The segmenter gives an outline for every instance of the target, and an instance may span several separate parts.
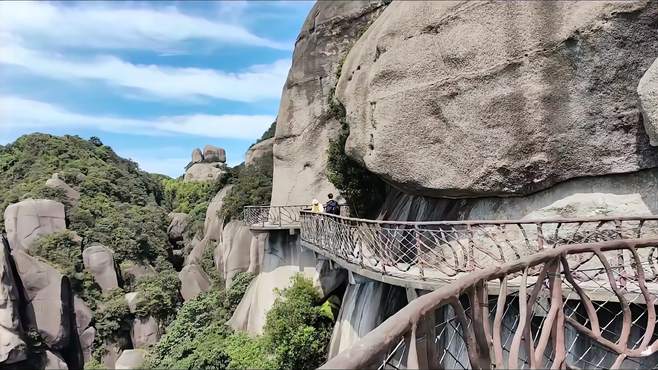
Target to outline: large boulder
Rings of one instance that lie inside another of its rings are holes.
[[[181,287],[180,292],[182,297],[186,301],[196,298],[200,294],[209,290],[211,284],[210,279],[200,266],[195,264],[191,264],[183,267],[178,275],[181,282]]]
[[[92,320],[93,316],[93,312],[83,300],[76,295],[74,298],[74,306],[76,322],[77,331],[80,336],[89,326]]]
[[[204,237],[215,242],[221,240],[224,222],[224,218],[220,216],[223,206],[223,201],[225,197],[231,190],[233,186],[229,185],[221,189],[213,198],[208,206],[204,223]]]
[[[27,301],[25,313],[28,320],[41,335],[50,349],[60,350],[67,346],[70,338],[72,325],[71,318],[75,308],[69,304],[73,301],[68,280],[59,272],[48,264],[34,257],[30,256],[22,250],[14,250],[12,254],[14,259],[18,274],[22,282]]]
[[[146,351],[139,349],[132,349],[130,350],[124,350],[118,358],[115,363],[114,368],[118,370],[123,369],[142,369],[147,355]]]
[[[79,339],[82,353],[84,362],[86,363],[90,361],[93,351],[93,344],[95,339],[96,331],[95,327],[89,327],[80,334]]]
[[[167,230],[168,235],[169,239],[173,244],[184,239],[184,233],[190,221],[190,216],[185,213],[173,213],[173,212],[168,215],[171,220]]]
[[[64,230],[66,229],[65,214],[65,209],[63,204],[52,200],[40,199],[37,200],[29,198],[17,203],[9,205],[4,212],[5,226],[8,240],[12,249],[29,249],[33,242],[41,236]]]
[[[644,127],[650,139],[651,145],[658,146],[658,58],[651,65],[640,80],[637,90],[638,93],[643,114]]]
[[[68,366],[66,362],[62,358],[62,357],[46,349],[45,354],[45,363],[44,370],[68,370]]]
[[[255,164],[256,161],[261,158],[268,157],[272,158],[273,154],[274,138],[270,138],[257,143],[250,147],[246,153],[245,158],[245,165],[248,166]]]
[[[134,348],[146,348],[155,345],[158,341],[160,337],[160,333],[158,321],[152,317],[146,318],[135,318],[132,323],[131,330],[131,335],[132,343]]]
[[[248,226],[243,222],[234,220],[225,225],[222,240],[217,246],[214,252],[214,258],[215,264],[227,287],[231,285],[232,280],[238,273],[248,271],[246,272],[258,273],[260,266],[262,256],[264,252],[267,233],[253,233]]]
[[[330,140],[335,139],[340,129],[340,122],[328,113],[330,109],[328,98],[335,86],[340,65],[348,51],[357,39],[381,12],[387,1],[318,1],[311,10],[303,25],[295,46],[292,63],[283,92],[277,120],[274,149],[274,171],[272,204],[308,204],[317,194],[338,193],[326,177],[327,151]]]
[[[203,155],[204,161],[209,162],[217,162],[226,163],[226,154],[224,149],[211,145],[206,145],[203,150]]]
[[[72,205],[76,204],[80,198],[80,193],[65,182],[59,178],[58,173],[54,173],[51,178],[46,181],[45,186],[60,191],[65,195],[67,204]]]
[[[85,268],[93,275],[95,281],[101,288],[105,292],[118,288],[118,283],[117,276],[114,264],[113,251],[106,247],[99,244],[95,244],[85,249],[82,254]]]
[[[184,182],[194,182],[213,181],[217,179],[226,172],[226,165],[222,163],[217,162],[215,163],[195,163],[185,171]]]
[[[3,242],[0,246],[0,363],[5,364],[12,364],[26,359],[27,349],[25,342],[21,338],[21,325],[19,313],[19,294],[17,290],[10,262],[9,251]]]
[[[346,153],[392,184],[410,193],[444,197],[467,197],[529,194],[571,178],[637,171],[658,166],[658,152],[651,147],[641,121],[636,89],[642,75],[655,59],[658,48],[658,30],[655,26],[658,2],[393,2],[352,48],[343,66],[336,93],[346,109],[350,132],[346,145]]]
[[[192,153],[192,158],[191,162],[193,163],[197,163],[203,161],[204,158],[202,153],[200,149],[196,148],[195,148]]]

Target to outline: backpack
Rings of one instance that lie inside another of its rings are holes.
[[[340,215],[340,208],[338,204],[335,200],[331,199],[326,203],[325,208],[325,212],[330,214],[339,215]]]

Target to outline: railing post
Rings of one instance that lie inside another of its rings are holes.
[[[277,207],[278,211],[279,227],[283,226],[282,225],[282,215],[281,208],[283,207]]]

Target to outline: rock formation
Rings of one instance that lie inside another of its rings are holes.
[[[121,354],[116,361],[114,368],[118,370],[121,369],[141,369],[146,359],[146,351],[139,349],[134,349],[132,350],[124,350]]]
[[[651,65],[640,80],[637,90],[643,115],[644,128],[648,135],[649,136],[651,145],[658,146],[658,58]]]
[[[82,254],[85,268],[93,275],[95,281],[101,288],[105,292],[118,288],[118,284],[113,255],[113,251],[99,244],[95,244],[85,249]]]
[[[182,296],[185,301],[196,298],[200,293],[208,291],[211,284],[210,279],[200,266],[195,264],[191,264],[183,267],[183,268],[178,275],[181,282],[181,287],[180,291]]]
[[[231,221],[224,227],[222,240],[217,246],[214,252],[214,260],[220,274],[226,283],[226,287],[230,286],[233,279],[239,272],[248,272],[257,273],[260,269],[260,265],[265,245],[265,241],[267,237],[267,233],[255,233],[250,230],[249,226],[240,221]]]
[[[13,250],[20,249],[29,249],[31,245],[38,237],[66,229],[64,204],[55,201],[42,199],[37,200],[33,199],[27,199],[18,203],[12,204],[6,208],[4,214],[5,228],[10,245]]]
[[[651,146],[642,125],[635,87],[656,57],[658,30],[654,25],[658,4],[650,2],[489,2],[393,2],[352,48],[344,64],[336,92],[346,109],[350,132],[347,142],[347,153],[393,185],[410,193],[444,197],[463,197],[529,194],[571,178],[631,172],[658,166],[658,153]]]
[[[26,359],[26,343],[21,339],[22,331],[19,313],[19,296],[10,263],[9,250],[8,246],[0,243],[0,364],[12,364]]]
[[[353,44],[385,7],[385,1],[337,1],[335,2],[317,2],[310,12],[297,39],[294,52],[292,65],[283,92],[277,120],[274,150],[274,173],[272,199],[272,204],[307,204],[319,194],[338,193],[326,178],[327,149],[330,140],[335,139],[340,128],[338,120],[330,115],[329,99],[336,82],[341,62]]]
[[[48,350],[45,351],[46,358],[46,362],[43,370],[68,370],[68,366],[62,358],[56,354]]]
[[[203,153],[197,148],[192,153],[192,159],[186,168],[184,179],[185,182],[194,181],[214,181],[226,172],[226,157],[225,150],[211,145],[206,145],[204,148]]]
[[[51,178],[47,180],[45,184],[47,187],[61,191],[66,197],[66,203],[69,205],[74,205],[79,201],[80,197],[80,192],[68,185],[67,183],[60,179],[58,173],[54,173]]]
[[[246,153],[245,158],[245,165],[249,166],[254,164],[257,159],[265,157],[272,157],[273,155],[274,138],[270,138],[257,143],[250,147]]]
[[[167,232],[169,240],[172,244],[176,244],[184,239],[184,232],[189,224],[190,218],[188,214],[184,213],[171,213],[168,215],[171,220],[170,224],[168,227]]]
[[[160,337],[160,333],[158,321],[152,317],[146,318],[136,318],[133,320],[130,333],[132,342],[134,348],[147,348],[156,344]]]

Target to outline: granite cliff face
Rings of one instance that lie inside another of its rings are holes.
[[[523,195],[547,188],[571,178],[633,172],[658,165],[658,152],[651,146],[645,130],[636,89],[641,78],[658,54],[658,30],[655,26],[658,8],[653,2],[393,2],[352,48],[344,64],[337,89],[337,97],[345,105],[350,132],[346,147],[348,154],[393,185],[407,192],[437,197],[469,197]],[[648,109],[648,119],[656,114]]]
[[[272,198],[272,205],[307,204],[314,198],[337,190],[326,178],[327,149],[330,140],[335,138],[340,128],[339,121],[328,116],[329,100],[336,83],[342,61],[354,43],[382,11],[385,7],[385,1],[339,1],[335,2],[318,2],[311,10],[298,37],[295,47],[292,66],[283,90],[277,121],[274,148],[274,174]]]

